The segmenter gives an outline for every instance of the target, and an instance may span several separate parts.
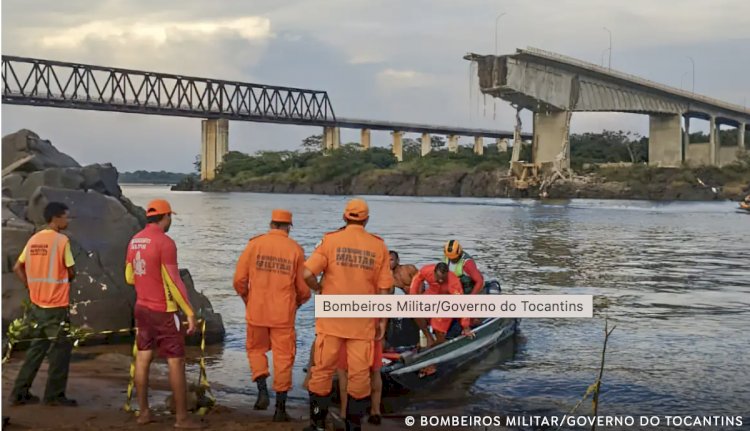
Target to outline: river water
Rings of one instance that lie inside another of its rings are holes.
[[[374,197],[367,197],[372,212],[368,229],[384,238],[389,248],[400,252],[402,263],[427,264],[441,256],[444,240],[457,237],[476,260],[487,278],[499,278],[505,292],[524,294],[594,294],[595,314],[594,319],[524,319],[518,337],[438,391],[415,395],[399,402],[394,414],[409,414],[427,411],[484,414],[561,414],[570,411],[598,374],[605,318],[617,326],[609,342],[600,403],[600,414],[659,415],[739,415],[750,416],[750,248],[750,215],[735,212],[735,202],[691,203],[578,200],[542,202],[530,200],[453,198]],[[190,269],[198,290],[204,292],[223,317],[227,332],[225,345],[211,354],[208,373],[220,398],[250,404],[255,393],[245,355],[244,306],[231,287],[235,263],[249,238],[266,230],[272,208],[283,207],[293,211],[295,224],[292,235],[309,254],[324,233],[339,228],[346,197],[338,196],[176,192],[157,186],[124,186],[124,194],[143,207],[151,198],[168,198],[177,213],[170,234],[178,244],[180,266]],[[292,398],[306,401],[306,394],[300,386],[313,334],[313,301],[302,306],[297,319],[298,349]],[[579,412],[588,414],[591,405],[587,402]]]

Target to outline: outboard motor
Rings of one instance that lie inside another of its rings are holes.
[[[486,282],[484,288],[485,294],[501,294],[501,287],[500,283],[496,280],[493,280]]]

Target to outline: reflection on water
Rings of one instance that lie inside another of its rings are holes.
[[[735,213],[733,203],[686,203],[664,204],[628,201],[556,201],[549,203],[493,199],[405,198],[369,197],[372,219],[368,229],[384,238],[390,248],[399,251],[403,263],[427,264],[440,257],[444,240],[457,237],[478,262],[487,277],[501,279],[505,293],[595,294],[595,319],[524,319],[519,338],[460,375],[448,388],[410,396],[398,406],[404,412],[428,409],[493,413],[563,413],[569,411],[597,376],[605,316],[618,325],[610,341],[600,412],[608,414],[750,414],[750,336],[747,329],[750,324],[750,245],[742,240],[750,230],[750,215]],[[345,197],[177,192],[158,187],[124,187],[124,193],[140,206],[155,197],[167,197],[179,213],[170,232],[178,243],[180,264],[190,269],[198,289],[204,291],[224,318],[228,338],[209,363],[209,375],[224,399],[246,400],[256,390],[251,383],[245,351],[244,306],[232,288],[233,267],[248,238],[266,231],[271,210],[279,206],[294,211],[295,225],[292,235],[309,254],[323,233],[340,227]],[[302,400],[307,397],[300,385],[313,334],[312,301],[301,308],[297,321],[298,355],[294,370],[295,388],[289,396]]]

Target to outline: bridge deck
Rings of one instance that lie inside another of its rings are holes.
[[[61,108],[201,118],[219,118],[231,120],[313,126],[353,128],[496,138],[510,138],[514,133],[507,131],[353,119],[337,119],[327,92],[323,91],[213,79],[136,70],[2,55],[3,103],[19,105],[56,107]]]

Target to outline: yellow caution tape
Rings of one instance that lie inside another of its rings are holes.
[[[134,387],[135,367],[137,352],[137,337],[134,341],[132,349],[132,358],[129,371],[129,382],[127,387],[126,396],[126,401],[123,407],[123,411],[129,412],[133,411],[131,404],[132,396]],[[136,415],[140,412],[136,411]]]
[[[200,348],[201,346],[201,353],[199,361],[199,384],[201,392],[208,400],[208,405],[199,408],[198,413],[200,415],[204,415],[216,404],[216,400],[211,390],[207,377],[205,362],[205,345],[206,323],[205,319],[202,320],[201,331],[202,334]]]
[[[199,408],[197,413],[204,416],[216,404],[216,400],[211,391],[209,382],[207,378],[207,374],[205,364],[205,345],[206,323],[205,319],[201,319],[201,344],[200,342],[201,353],[199,361],[199,395],[205,396],[207,400],[207,405]],[[135,363],[138,350],[136,341],[134,341],[132,353],[132,357],[130,369],[130,376],[126,394],[126,401],[122,409],[127,412],[134,412],[137,416],[140,412],[131,406],[134,385],[135,369]]]
[[[7,334],[8,341],[6,351],[2,359],[3,364],[11,357],[14,345],[20,342],[43,340],[56,340],[60,336],[48,337],[22,338],[22,335],[29,329],[37,329],[40,325],[36,322],[27,322],[27,314],[24,310],[24,316],[11,322]],[[211,390],[207,375],[205,363],[206,329],[206,320],[201,318],[201,353],[199,361],[199,395],[205,396],[208,404],[198,409],[198,415],[204,415],[216,404],[216,400]],[[88,331],[83,328],[73,326],[68,322],[60,322],[61,329],[67,333],[63,337],[74,339],[73,346],[78,347],[81,341],[85,341],[86,338],[96,335],[110,335],[120,333],[131,333],[136,328],[128,328],[95,332]],[[138,410],[134,409],[131,404],[135,385],[134,381],[135,375],[135,363],[138,351],[136,337],[132,350],[132,358],[129,373],[129,381],[126,393],[126,401],[123,407],[124,411],[139,414]]]

